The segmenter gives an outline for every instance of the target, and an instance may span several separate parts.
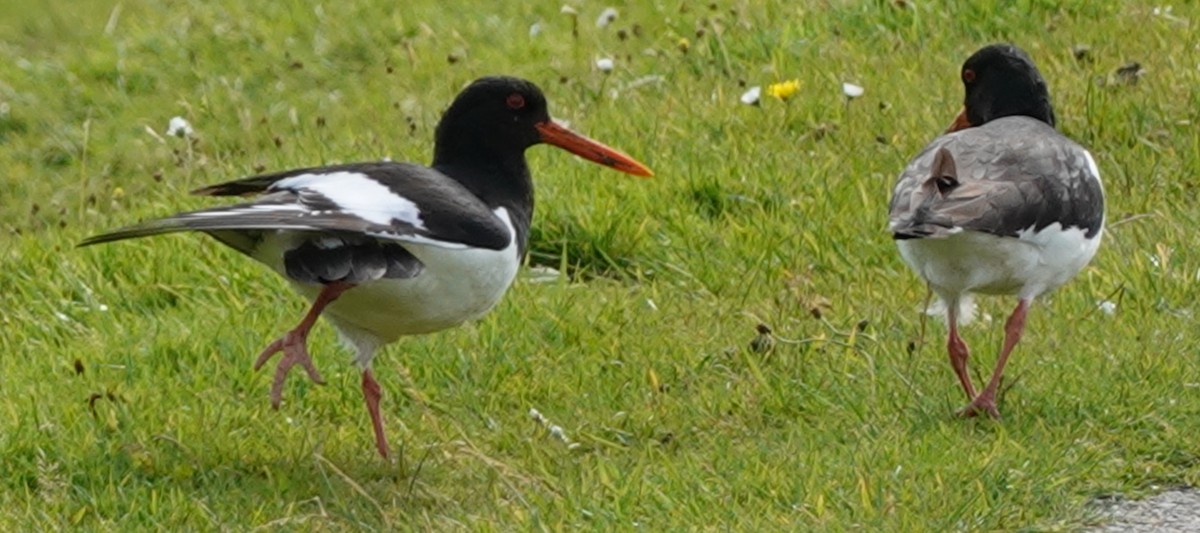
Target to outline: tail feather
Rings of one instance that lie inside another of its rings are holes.
[[[87,238],[77,246],[83,247],[96,244],[177,232],[196,231],[208,233],[229,244],[220,234],[269,230],[306,230],[335,229],[356,230],[361,229],[345,221],[342,225],[326,224],[322,225],[317,217],[300,218],[295,215],[304,213],[303,209],[283,204],[243,204],[183,213],[159,219],[151,220]]]
[[[185,220],[175,217],[161,219],[157,219],[122,228],[109,232],[89,237],[80,242],[77,246],[83,247],[122,240],[145,237],[162,234],[196,230],[200,229],[188,225]]]
[[[925,310],[925,313],[930,316],[938,316],[948,320],[949,316],[948,310],[952,304],[955,308],[957,323],[960,325],[967,325],[974,321],[977,315],[977,309],[973,293],[963,293],[955,302],[947,302],[940,297],[934,298]]]

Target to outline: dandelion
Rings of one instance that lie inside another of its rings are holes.
[[[792,97],[799,90],[800,84],[799,80],[795,79],[772,84],[767,87],[766,92],[770,95],[781,100],[786,100]]]
[[[685,37],[681,37],[677,42],[677,47],[681,52],[686,54],[690,48],[690,44],[689,40]]]
[[[191,124],[185,119],[179,116],[176,116],[170,119],[167,130],[167,135],[181,137],[190,137],[194,135],[194,130]]]
[[[609,7],[604,9],[597,19],[596,22],[596,26],[600,28],[606,27],[616,19],[618,15],[618,11],[614,7]]]
[[[598,69],[603,72],[608,72],[612,71],[614,67],[614,63],[613,59],[609,58],[600,58],[596,60],[595,64]]]
[[[529,27],[528,33],[530,38],[536,37],[540,34],[542,30],[542,26],[541,22],[536,22]]]
[[[852,99],[862,96],[864,93],[864,88],[858,85],[846,82],[842,83],[842,89],[844,94],[847,98]]]
[[[1106,300],[1099,302],[1097,307],[1105,314],[1110,316],[1115,314],[1117,306],[1115,302]]]
[[[753,86],[741,95],[740,99],[741,103],[748,105],[758,105],[761,94],[761,87],[757,86]]]
[[[766,324],[761,323],[756,326],[757,335],[751,340],[750,347],[752,352],[760,354],[766,354],[772,351],[775,346],[775,341],[772,329]]]

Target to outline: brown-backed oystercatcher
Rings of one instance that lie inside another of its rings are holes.
[[[951,363],[969,402],[958,414],[968,417],[983,413],[997,418],[996,394],[1006,362],[1024,330],[1027,311],[1035,298],[1069,281],[1094,257],[1100,243],[1105,219],[1104,193],[1097,166],[1090,152],[1057,131],[1046,82],[1027,53],[1007,43],[983,47],[964,62],[960,74],[965,90],[964,109],[947,132],[933,141],[908,164],[896,183],[889,209],[889,228],[905,262],[923,278],[943,304],[949,331],[947,345]],[[968,349],[957,328],[974,314],[972,293],[1016,295],[1019,303],[1006,322],[1004,340],[993,375],[978,394],[967,372]]]

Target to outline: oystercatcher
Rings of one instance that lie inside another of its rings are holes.
[[[1069,281],[1090,261],[1099,247],[1104,225],[1104,195],[1099,173],[1091,153],[1055,130],[1055,117],[1045,81],[1028,54],[1009,44],[993,44],[980,49],[966,60],[960,74],[965,90],[964,109],[946,133],[933,141],[908,164],[896,183],[890,205],[889,226],[904,261],[924,279],[943,304],[949,331],[947,345],[951,364],[970,403],[957,413],[967,417],[983,413],[999,418],[995,396],[1005,364],[1023,332],[1029,307],[1035,298]],[[974,314],[972,293],[1016,295],[1019,303],[1006,322],[1004,340],[993,375],[978,395],[967,372],[968,349],[957,328]]]
[[[495,305],[513,281],[526,250],[534,202],[532,183],[524,151],[539,143],[549,143],[591,161],[637,176],[651,176],[651,170],[630,157],[552,121],[543,92],[530,81],[509,77],[485,77],[467,86],[446,110],[437,126],[433,162],[429,167],[411,163],[371,162],[299,169],[251,177],[199,189],[194,193],[211,196],[258,195],[253,201],[178,214],[91,237],[80,246],[173,232],[200,231],[270,267],[313,303],[298,325],[267,346],[254,363],[256,371],[281,352],[270,393],[272,405],[279,408],[284,380],[292,367],[299,364],[314,382],[324,383],[307,352],[307,338],[319,315],[325,317],[356,352],[355,361],[362,371],[362,388],[380,455],[387,457],[389,452],[379,410],[380,390],[370,367],[377,350],[403,336],[443,330],[482,316]]]

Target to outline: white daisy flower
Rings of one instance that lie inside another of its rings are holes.
[[[194,133],[194,130],[191,124],[185,119],[179,116],[176,116],[170,119],[167,130],[167,135],[181,137],[192,137]]]
[[[602,11],[596,21],[596,26],[602,28],[607,26],[614,21],[618,15],[618,11],[612,7],[608,7]]]
[[[842,89],[845,96],[851,99],[859,97],[864,94],[864,88],[858,85],[852,83],[844,82],[842,85]]]
[[[748,105],[758,105],[761,95],[761,86],[753,86],[743,93],[740,98],[741,103]]]

